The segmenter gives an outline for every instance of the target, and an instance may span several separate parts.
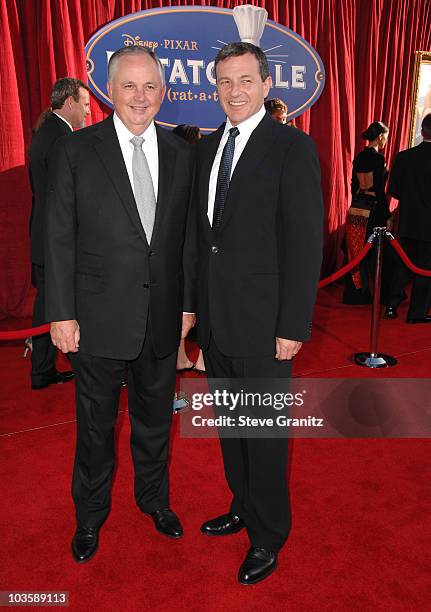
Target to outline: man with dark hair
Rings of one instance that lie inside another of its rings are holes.
[[[36,289],[36,293],[33,312],[33,325],[37,326],[46,323],[44,309],[44,257],[45,207],[47,192],[48,161],[54,145],[59,138],[69,133],[75,128],[84,127],[86,118],[90,113],[90,104],[88,87],[79,79],[67,77],[58,80],[54,83],[51,94],[51,109],[44,112],[33,134],[30,149],[30,179],[33,196],[30,229],[32,272],[32,281]],[[55,365],[57,351],[51,342],[50,334],[46,333],[40,336],[34,336],[32,340],[31,368],[31,384],[33,390],[41,390],[52,384],[63,383],[72,379],[73,375],[72,371],[58,372]]]
[[[421,127],[423,140],[426,142],[430,142],[431,140],[431,113],[425,116],[422,122]]]
[[[194,251],[182,256],[192,231],[185,240],[194,163],[194,148],[153,123],[166,92],[160,63],[154,54],[144,47],[129,47],[113,54],[109,64],[108,92],[115,111],[108,119],[59,141],[51,177],[47,216],[46,251],[46,310],[54,345],[70,356],[76,375],[77,439],[72,491],[76,512],[77,528],[71,545],[76,562],[87,562],[97,551],[99,529],[109,514],[112,478],[115,460],[114,432],[121,384],[127,367],[128,373],[128,406],[131,425],[131,449],[135,472],[134,492],[136,503],[142,512],[151,516],[158,531],[171,538],[179,538],[184,534],[179,519],[170,509],[168,467],[169,438],[176,373],[176,355],[181,334],[185,337],[194,322]]]
[[[60,109],[64,112],[68,113],[73,120],[69,122],[75,127],[85,127],[85,122],[86,116],[90,113],[89,104],[89,87],[81,80],[68,77],[64,77],[55,82],[51,95],[51,109],[55,111]]]
[[[304,132],[274,122],[265,111],[264,100],[272,86],[267,61],[263,51],[250,43],[227,44],[219,53],[215,61],[216,78],[220,104],[227,117],[226,123],[198,144],[198,165],[200,264],[198,307],[198,340],[203,352],[209,379],[228,379],[232,385],[241,384],[238,379],[289,379],[291,372],[291,361],[310,334],[312,313],[320,271],[322,242],[322,205],[319,162],[313,141]],[[233,498],[229,512],[205,523],[200,530],[205,534],[215,536],[233,534],[246,527],[251,545],[237,578],[244,584],[252,584],[266,578],[276,567],[278,553],[288,536],[290,528],[290,506],[286,479],[287,439],[236,438],[220,436],[226,476]]]
[[[389,179],[388,189],[390,194],[399,201],[399,228],[398,233],[403,247],[415,265],[419,267],[431,270],[431,114],[427,114],[422,121],[421,130],[423,142],[416,146],[401,152],[396,156]],[[414,274],[409,309],[407,315],[407,323],[431,323],[431,317],[428,313],[431,303],[431,278]],[[408,280],[409,272],[400,260],[394,273],[391,290],[391,297],[385,312],[385,318],[395,318],[397,314],[396,310],[399,304],[404,297],[404,288]]]
[[[287,123],[288,108],[284,101],[278,98],[273,98],[265,101],[265,108],[274,120],[284,125]]]

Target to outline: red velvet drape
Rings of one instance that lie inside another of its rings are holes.
[[[340,250],[346,211],[349,203],[349,186],[352,156],[361,147],[360,134],[371,120],[382,119],[391,129],[386,155],[389,165],[395,152],[407,146],[411,85],[415,50],[429,50],[431,46],[430,0],[247,0],[268,10],[269,18],[288,26],[309,41],[319,52],[327,72],[326,88],[318,102],[297,120],[297,124],[313,136],[318,146],[322,167],[322,182],[326,213],[326,243],[323,273],[331,272],[341,263]],[[0,85],[2,112],[0,118],[0,317],[28,315],[31,309],[30,273],[28,239],[28,223],[30,200],[26,166],[26,152],[29,142],[31,126],[48,103],[51,85],[56,78],[67,75],[85,79],[84,44],[95,30],[111,20],[135,11],[169,5],[210,5],[228,8],[245,3],[241,0],[210,1],[92,0],[1,0],[0,5]],[[92,99],[92,122],[98,121],[107,114],[107,109]]]

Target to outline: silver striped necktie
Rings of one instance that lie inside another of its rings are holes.
[[[145,141],[143,137],[135,136],[130,140],[134,148],[132,162],[132,168],[135,200],[142,225],[145,232],[148,244],[150,244],[154,225],[156,206],[156,201],[152,179],[147,160],[141,144]]]

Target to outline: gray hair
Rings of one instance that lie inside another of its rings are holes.
[[[139,54],[149,56],[156,64],[158,68],[160,74],[162,85],[163,87],[165,84],[165,76],[163,67],[159,59],[153,51],[146,47],[140,46],[130,46],[121,48],[113,53],[108,63],[108,80],[111,84],[114,71],[119,59],[124,56],[134,54]]]
[[[242,42],[233,42],[224,46],[218,53],[215,59],[215,71],[217,74],[217,64],[231,57],[238,57],[249,53],[256,57],[259,65],[259,71],[262,81],[265,81],[270,75],[268,63],[267,59],[262,49],[250,43]]]

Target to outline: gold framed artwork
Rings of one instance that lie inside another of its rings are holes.
[[[431,52],[419,51],[415,51],[415,61],[411,102],[411,116],[410,123],[409,146],[412,147],[422,143],[421,128],[421,123],[424,117],[431,112]]]

